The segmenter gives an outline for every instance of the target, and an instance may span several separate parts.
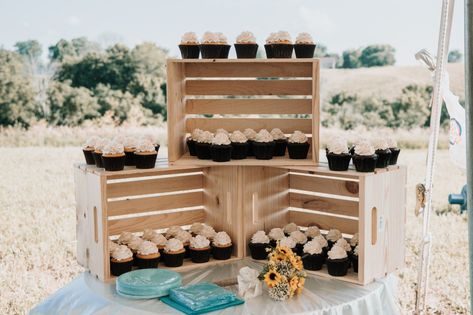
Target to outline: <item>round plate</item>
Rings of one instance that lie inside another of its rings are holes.
[[[145,296],[147,295],[139,296],[126,294],[121,292],[122,291],[117,290],[117,294],[123,297],[130,299],[138,300],[147,299],[151,299],[158,298],[161,296],[157,295],[151,295]]]
[[[142,297],[143,296],[149,296],[156,297],[166,295],[168,294],[169,289],[181,286],[181,277],[179,273],[168,270],[158,269],[141,269],[126,273],[118,277],[116,283],[116,290],[122,294]]]

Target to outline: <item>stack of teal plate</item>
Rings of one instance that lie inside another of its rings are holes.
[[[147,299],[156,298],[168,295],[170,289],[176,288],[181,286],[181,277],[179,273],[167,270],[157,269],[139,269],[141,270],[132,271],[119,276],[116,281],[116,290],[119,295],[129,298],[136,299]]]

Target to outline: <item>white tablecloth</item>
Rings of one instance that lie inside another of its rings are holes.
[[[332,279],[324,279],[310,276],[301,295],[290,300],[282,302],[271,301],[265,290],[262,296],[246,301],[243,305],[212,313],[217,314],[235,315],[240,314],[322,314],[326,315],[331,314],[341,315],[356,314],[364,315],[377,314],[387,315],[400,313],[395,300],[395,289],[397,285],[395,276],[389,276],[366,286],[355,285]],[[147,300],[130,300],[117,295],[114,283],[104,283],[94,278],[88,273],[84,273],[31,310],[30,314],[142,314],[182,314],[155,299]],[[184,285],[205,281],[211,282],[235,278],[240,268],[246,265],[259,270],[262,266],[249,260],[243,260],[225,265],[182,273]]]

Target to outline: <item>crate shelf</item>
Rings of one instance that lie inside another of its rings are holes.
[[[283,157],[274,157],[270,160],[258,160],[253,157],[249,157],[245,159],[241,160],[231,160],[227,162],[214,162],[211,160],[202,160],[192,156],[187,153],[178,160],[173,163],[174,165],[181,166],[189,166],[193,165],[202,166],[256,166],[266,163],[274,166],[297,165],[307,165],[307,160],[290,159],[287,155]],[[310,155],[308,158],[311,159]]]

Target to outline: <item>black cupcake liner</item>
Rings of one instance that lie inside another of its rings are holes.
[[[270,240],[270,244],[272,248],[275,248],[277,245],[277,241],[275,240]]]
[[[287,144],[287,140],[283,139],[278,139],[273,141],[275,142],[274,156],[284,156],[286,152]]]
[[[190,257],[193,263],[204,263],[209,261],[211,252],[211,248],[210,248],[203,250],[198,250],[191,248],[190,249]]]
[[[353,162],[357,171],[360,172],[374,172],[376,165],[377,156],[376,154],[369,156],[363,156],[355,154],[354,156],[353,154]]]
[[[289,142],[287,146],[290,159],[305,159],[307,158],[310,145],[308,142],[304,143],[293,143]]]
[[[346,258],[338,259],[330,260],[332,259],[327,259],[326,264],[327,264],[327,268],[329,275],[334,276],[344,276],[347,274],[349,266],[349,260],[347,256]]]
[[[157,153],[149,154],[139,154],[135,152],[135,157],[134,157],[137,170],[138,169],[147,169],[154,168],[155,166],[157,157]]]
[[[272,54],[272,58],[292,58],[292,56],[294,45],[290,44],[272,44],[271,46]]]
[[[177,267],[182,266],[185,255],[185,254],[184,250],[182,253],[174,254],[172,254],[164,252],[163,257],[164,262],[165,266],[170,267]]]
[[[329,168],[329,169],[335,171],[347,171],[348,169],[351,158],[351,155],[348,153],[338,154],[332,153],[328,153],[326,154],[328,162]]]
[[[184,245],[185,253],[185,254],[184,258],[186,259],[191,257],[190,247],[189,243],[188,245]]]
[[[391,153],[390,162],[389,160],[389,165],[396,165],[397,163],[398,157],[400,153],[400,149],[398,148],[390,148]]]
[[[193,140],[189,138],[186,141],[187,146],[189,151],[189,154],[192,156],[197,156],[196,147],[196,141]]]
[[[159,144],[155,144],[155,150],[158,154],[159,153],[160,145]]]
[[[274,154],[275,143],[276,142],[273,141],[269,142],[253,142],[252,145],[254,155],[256,159],[263,160],[268,160],[272,159]]]
[[[375,152],[378,157],[376,163],[376,168],[386,168],[389,164],[391,156],[391,151],[388,149],[384,150],[376,150]]]
[[[321,270],[324,263],[326,259],[326,257],[323,253],[317,254],[309,254],[307,253],[302,256],[302,260],[304,268],[304,269],[311,270]]]
[[[336,241],[334,242],[330,240],[327,240],[327,244],[328,244],[327,248],[328,248],[327,252],[335,245]]]
[[[160,258],[159,256],[155,258],[148,258],[150,259],[140,258],[138,255],[136,258],[136,266],[140,269],[158,268],[158,266]]]
[[[248,153],[249,143],[247,142],[243,143],[233,142],[231,143],[232,149],[231,158],[237,160],[245,159],[246,158]]]
[[[184,45],[180,44],[179,47],[181,53],[181,57],[184,59],[199,59],[200,50],[199,45]]]
[[[255,156],[254,155],[253,145],[255,141],[253,140],[249,140],[247,141],[248,145],[247,157]]]
[[[123,156],[112,156],[108,157],[106,156],[102,156],[104,167],[106,171],[120,171],[124,169],[125,163],[125,155],[121,155]]]
[[[94,151],[93,150],[89,150],[83,149],[83,153],[86,161],[86,164],[91,165],[95,165],[95,160],[93,154]]]
[[[222,45],[222,49],[221,49],[219,58],[222,59],[228,59],[229,53],[231,46],[232,45]]]
[[[266,248],[271,248],[270,244],[268,243],[251,243],[250,241],[249,245],[250,253],[251,253],[251,257],[256,260],[263,260],[267,259],[268,253],[266,250]]]
[[[356,273],[358,273],[358,256],[352,255],[351,262],[352,262],[353,270]]]
[[[235,46],[236,54],[238,59],[252,59],[256,58],[258,49],[258,44],[241,44],[235,43],[234,46]]]
[[[230,160],[232,156],[232,146],[233,145],[230,144],[226,145],[211,145],[210,149],[212,160],[215,162],[225,162],[230,161]]]
[[[304,255],[303,254],[303,250],[304,244],[301,244],[297,243],[295,249],[294,253],[295,253],[300,256]]]
[[[273,58],[272,45],[270,44],[265,44],[264,46],[266,54],[266,56],[268,59]]]
[[[102,153],[98,153],[94,151],[93,154],[92,152],[93,157],[96,167],[100,168],[104,168],[102,157]]]
[[[294,47],[296,58],[313,58],[316,46],[315,44],[295,44]]]
[[[195,146],[196,150],[196,154],[199,159],[211,159],[211,149],[210,151],[211,145],[207,143],[204,143],[196,142]]]
[[[230,258],[233,251],[233,245],[229,245],[231,246],[223,247],[213,246],[212,249],[212,254],[214,259],[219,260],[226,260]]]
[[[135,156],[134,151],[126,151],[125,149],[125,165],[128,166],[135,166],[136,164],[135,160]]]
[[[203,59],[227,59],[228,57],[229,51],[231,46],[230,45],[210,44],[201,44],[200,47],[201,54]]]
[[[111,260],[110,261],[110,266],[111,274],[115,276],[119,276],[123,274],[132,270],[133,264],[133,260],[132,260],[125,262],[115,262]]]

